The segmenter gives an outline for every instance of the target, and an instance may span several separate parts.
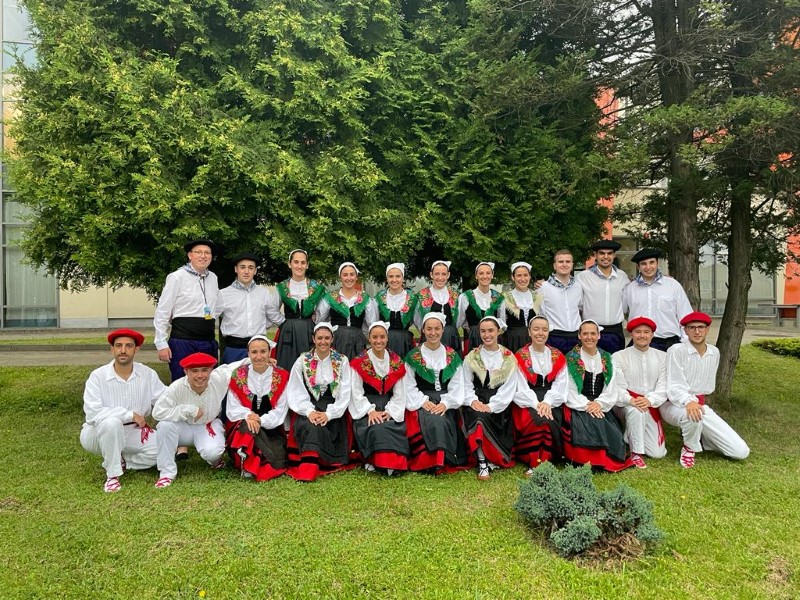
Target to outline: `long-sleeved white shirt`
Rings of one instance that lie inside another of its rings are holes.
[[[247,386],[252,393],[260,397],[267,395],[271,392],[273,373],[273,367],[269,366],[263,374],[254,370],[247,358],[244,364],[248,365],[248,375]],[[269,430],[283,425],[288,411],[288,406],[286,388],[279,397],[275,406],[268,412],[260,416],[261,427]],[[245,419],[253,410],[246,408],[236,394],[229,389],[227,394],[226,411],[227,418],[231,421],[237,421]],[[270,402],[265,397],[264,402]]]
[[[575,275],[583,290],[582,305],[582,313],[583,319],[591,319],[602,325],[614,325],[622,322],[624,318],[622,303],[623,291],[629,283],[629,278],[624,272],[613,265],[611,277],[606,277],[596,265]]]
[[[719,362],[719,351],[715,346],[708,344],[706,351],[702,357],[691,343],[686,341],[674,345],[667,351],[667,396],[670,401],[680,406],[684,406],[690,402],[697,401],[697,394],[704,395],[713,393],[715,386],[715,380]]]
[[[632,397],[627,391],[630,390],[644,396],[655,409],[667,400],[666,387],[667,378],[666,373],[667,356],[665,352],[652,348],[643,352],[632,346],[612,355],[612,361],[616,383],[618,387],[620,404],[626,405],[631,403]]]
[[[289,408],[297,414],[307,417],[311,412],[316,410],[306,386],[303,372],[305,352],[295,362],[291,370],[289,382],[286,391]],[[341,364],[338,376],[338,382],[333,392],[334,402],[328,405],[325,412],[329,420],[342,417],[347,409],[351,398],[352,382],[352,371],[346,356],[341,355]],[[317,386],[329,385],[334,382],[334,375],[331,354],[321,360],[315,351],[312,358],[318,360],[315,383]]]
[[[606,412],[616,405],[618,400],[618,385],[616,381],[617,374],[613,370],[613,360],[612,362],[612,376],[610,381],[605,385],[600,395],[594,400],[600,404],[603,411]],[[586,396],[581,393],[572,377],[568,377],[568,392],[566,404],[569,408],[577,410],[585,411],[590,401]],[[599,350],[593,357],[581,349],[580,354],[583,361],[586,372],[590,372],[595,374],[602,373],[602,362]]]
[[[623,309],[630,319],[642,316],[652,319],[657,325],[656,337],[665,338],[676,336],[681,336],[682,332],[680,324],[680,320],[692,311],[687,295],[681,285],[674,279],[659,273],[653,283],[647,284],[640,276],[633,280],[625,289],[623,293]]]
[[[511,295],[518,309],[526,316],[529,310],[533,309],[538,315],[541,311],[541,305],[543,298],[541,293],[537,291],[527,290],[520,291],[515,288],[506,293]],[[514,312],[506,300],[497,315],[497,316],[507,323],[509,313],[513,314],[515,318],[520,318],[524,315],[517,315],[515,310]]]
[[[351,368],[352,376],[352,393],[349,411],[353,419],[360,419],[376,409],[375,404],[370,402],[366,395],[363,381],[357,370]],[[388,400],[385,409],[394,421],[400,422],[404,421],[405,407],[405,391],[404,378],[400,378],[391,389],[391,396]],[[372,350],[368,349],[367,354],[376,374],[380,378],[386,377],[390,368],[389,354],[386,350],[382,360],[377,357]]]
[[[521,381],[522,375],[516,365],[516,360],[512,355],[509,360],[514,362],[515,367],[508,378],[500,385],[488,404],[492,413],[498,413],[504,411],[513,400],[516,392],[524,382]],[[473,401],[477,399],[474,384],[474,372],[469,362],[465,360],[463,365],[464,375],[464,406],[470,406]],[[479,352],[483,363],[489,373],[499,370],[503,363],[503,348],[491,352],[481,346]]]
[[[442,387],[443,393],[440,400],[448,409],[454,409],[459,407],[463,404],[464,394],[464,367],[462,363],[456,370],[451,379]],[[418,410],[430,398],[417,388],[416,373],[410,366],[406,364],[406,374],[404,378],[406,397],[406,410]],[[439,372],[447,367],[446,360],[446,351],[444,346],[440,344],[436,350],[429,349],[426,344],[422,344],[420,348],[424,365],[434,371],[435,375],[439,378]]]
[[[178,317],[189,317],[204,318],[206,306],[211,316],[217,314],[217,305],[219,292],[217,278],[213,272],[208,271],[202,276],[189,271],[184,266],[168,275],[154,314],[155,346],[159,350],[168,348],[169,329],[171,320]]]
[[[134,361],[132,374],[126,380],[117,375],[114,369],[114,360],[92,371],[85,385],[83,400],[86,425],[95,426],[108,419],[116,419],[125,424],[132,423],[134,412],[144,417],[150,416],[153,405],[166,388],[157,374],[153,369]]]
[[[545,394],[543,401],[555,408],[565,403],[568,391],[568,371],[566,365],[555,377],[550,388]],[[543,353],[537,353],[531,344],[528,348],[531,355],[533,371],[545,377],[552,371],[552,352],[550,348],[546,347]],[[520,372],[523,380],[514,397],[514,402],[522,408],[536,408],[539,403],[536,393],[530,388],[524,375]]]
[[[378,312],[377,305],[374,299],[370,298],[364,308],[362,330],[366,335],[371,324],[378,320]],[[331,307],[327,298],[323,297],[317,306],[316,311],[317,322],[330,322],[330,317]],[[349,298],[345,297],[339,289],[338,296],[338,301],[351,308],[355,305],[359,295],[357,294]],[[347,325],[350,326],[351,315],[347,316]]]
[[[241,338],[248,338],[258,334],[263,335],[272,325],[280,325],[286,319],[280,311],[280,300],[278,294],[252,282],[247,288],[236,282],[220,291],[218,310],[222,317],[220,328],[223,336],[233,336]]]
[[[458,299],[458,313],[455,325],[459,328],[469,325],[466,317],[466,313],[469,303],[466,293],[462,293]],[[476,303],[481,310],[485,311],[492,305],[492,288],[486,293],[481,292],[478,288],[472,290]],[[503,314],[504,306],[501,302],[498,308],[495,316],[499,314]]]
[[[210,373],[206,389],[200,394],[194,391],[189,384],[188,377],[183,377],[170,384],[156,401],[152,412],[153,418],[159,421],[183,421],[193,424],[205,424],[211,422],[219,415],[222,401],[227,392],[231,374],[236,369],[247,359],[228,364],[221,364]],[[198,420],[197,416],[201,407],[203,412],[202,416]]]
[[[450,288],[446,286],[442,288],[436,288],[432,285],[426,289],[428,289],[434,302],[443,306],[450,302]],[[414,317],[414,324],[420,331],[422,327],[422,321],[424,310],[420,301],[417,305]],[[455,306],[451,309],[454,322],[457,317],[458,302],[457,300]],[[387,306],[389,306],[388,301],[388,293],[387,296]]]
[[[581,284],[574,277],[570,277],[570,282],[565,286],[558,281],[555,276],[551,276],[548,280],[543,283],[539,290],[544,298],[541,305],[541,312],[549,321],[551,330],[558,330],[570,332],[577,331],[581,322],[580,312],[583,299],[583,290]]]

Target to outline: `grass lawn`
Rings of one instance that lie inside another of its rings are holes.
[[[650,461],[648,470],[596,476],[598,486],[605,488],[624,482],[643,492],[654,504],[657,523],[668,535],[654,554],[626,565],[607,569],[584,567],[557,557],[524,527],[512,508],[523,471],[521,467],[494,474],[490,482],[480,483],[472,472],[434,478],[415,473],[391,480],[361,470],[328,476],[308,485],[284,477],[261,485],[241,480],[235,472],[212,472],[194,453],[171,488],[154,490],[155,470],[124,475],[120,494],[103,494],[101,460],[82,451],[77,437],[82,421],[82,386],[91,368],[0,368],[0,598],[649,598],[657,599],[800,598],[798,567],[800,563],[800,418],[797,394],[800,378],[797,360],[746,347],[742,353],[732,406],[716,406],[751,445],[752,456],[738,464],[709,453],[699,455],[696,468],[686,472],[677,466],[679,435],[668,430],[668,457]]]

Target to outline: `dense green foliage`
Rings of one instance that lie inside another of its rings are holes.
[[[353,260],[379,280],[388,261],[406,260],[413,274],[426,274],[433,257],[452,258],[456,275],[471,274],[475,260],[495,260],[502,268],[523,257],[548,273],[553,250],[564,245],[584,254],[591,238],[599,234],[605,213],[595,203],[615,187],[597,148],[598,113],[584,60],[588,46],[575,44],[568,56],[552,51],[553,38],[536,28],[529,15],[497,9],[513,2],[350,0],[332,2],[251,0],[153,1],[27,0],[37,32],[37,64],[18,68],[20,114],[11,131],[17,142],[11,171],[18,198],[33,210],[25,247],[33,262],[57,273],[64,286],[125,282],[157,293],[165,274],[182,261],[180,248],[185,239],[204,234],[221,244],[226,254],[251,249],[266,258],[268,280],[285,277],[286,252],[299,246],[310,250],[313,275],[331,280],[340,261]],[[538,100],[519,102],[520,89],[538,89]]]
[[[653,544],[662,540],[663,534],[655,525],[651,505],[639,492],[624,484],[607,491],[600,491],[596,489],[592,480],[591,466],[587,465],[579,468],[569,467],[559,470],[550,463],[545,463],[536,469],[528,480],[520,484],[520,495],[514,507],[533,528],[548,533],[550,541],[561,555],[567,557],[581,554],[594,547],[606,545],[627,534],[633,534],[640,542]]]
[[[800,338],[769,338],[754,341],[753,345],[757,347],[768,351],[778,355],[800,358]]]

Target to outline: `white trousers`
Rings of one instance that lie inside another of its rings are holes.
[[[210,423],[215,435],[210,435],[205,424],[191,424],[186,422],[162,421],[158,423],[158,446],[157,465],[161,477],[175,478],[177,474],[177,465],[175,459],[175,454],[178,446],[194,446],[202,458],[211,465],[215,464],[221,457],[225,449],[224,427],[219,419],[215,419]]]
[[[125,427],[119,419],[109,418],[94,426],[84,423],[80,435],[80,443],[87,452],[103,456],[103,466],[108,477],[118,477],[122,475],[121,458],[125,459],[127,468],[136,469],[146,469],[156,465],[157,448],[156,431],[151,431],[146,441],[142,441],[142,429],[130,425]]]
[[[649,410],[641,411],[630,404],[620,407],[615,407],[616,414],[625,424],[624,438],[634,453],[660,459],[666,455],[666,447],[664,441],[659,442],[659,426],[653,418]]]
[[[704,411],[702,419],[698,422],[691,421],[687,416],[685,408],[670,401],[666,401],[659,409],[663,419],[671,425],[678,426],[681,430],[685,446],[691,450],[698,452],[705,450],[715,451],[730,458],[741,460],[747,458],[750,452],[749,448],[743,439],[709,406],[703,406]]]

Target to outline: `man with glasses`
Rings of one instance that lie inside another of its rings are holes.
[[[691,312],[680,321],[687,335],[687,340],[671,347],[667,353],[667,401],[660,406],[661,415],[666,422],[682,429],[683,443],[679,463],[684,468],[690,468],[694,466],[696,452],[707,450],[716,451],[730,458],[742,460],[749,456],[749,448],[742,438],[706,403],[706,397],[714,391],[716,374],[719,363],[719,350],[705,340],[712,321],[710,316],[701,312]]]
[[[181,360],[194,353],[200,352],[217,357],[218,345],[215,338],[215,313],[219,291],[216,275],[208,270],[215,248],[214,243],[206,239],[197,239],[184,244],[184,250],[187,254],[188,263],[168,275],[154,315],[155,343],[160,361],[169,363],[172,381],[182,378],[185,370],[180,365]]]

